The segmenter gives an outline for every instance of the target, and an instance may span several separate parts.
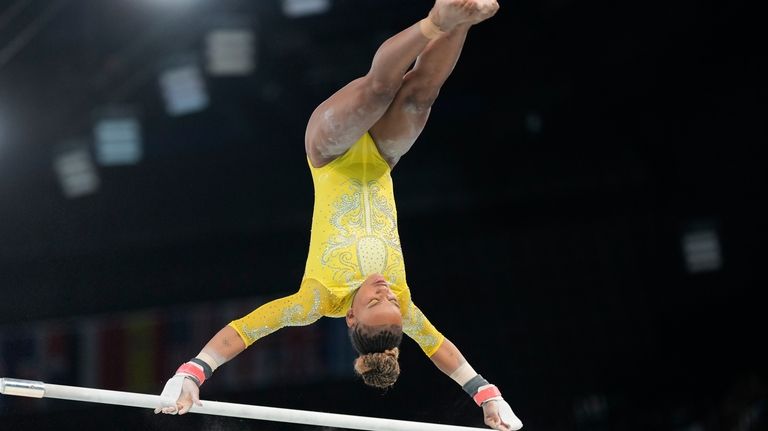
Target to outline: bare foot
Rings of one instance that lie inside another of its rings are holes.
[[[473,10],[471,18],[469,23],[474,25],[486,20],[492,17],[496,14],[500,7],[497,0],[476,0],[472,2],[475,6]]]
[[[443,31],[449,31],[458,26],[464,24],[468,24],[473,25],[481,22],[493,16],[498,11],[499,7],[497,0],[436,0],[435,4],[429,14],[429,18]]]

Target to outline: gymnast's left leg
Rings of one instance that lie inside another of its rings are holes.
[[[495,1],[476,2],[472,21],[458,26],[449,32],[431,41],[418,57],[413,68],[404,76],[402,85],[386,112],[369,131],[383,157],[384,157],[392,168],[411,147],[421,133],[428,119],[432,105],[438,96],[440,89],[452,72],[459,58],[470,27],[493,16],[499,8]]]

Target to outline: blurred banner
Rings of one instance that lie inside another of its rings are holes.
[[[44,381],[50,383],[159,394],[165,382],[180,364],[195,356],[206,342],[228,322],[245,314],[265,302],[265,298],[251,299],[236,302],[214,303],[40,322],[0,326],[0,376]],[[311,382],[334,377],[353,377],[351,363],[354,355],[347,336],[343,319],[322,319],[311,326],[284,328],[277,333],[260,340],[236,359],[220,368],[206,385],[207,392],[249,390],[267,387],[279,381],[280,385]],[[0,412],[15,413],[43,408],[48,402],[0,397]]]

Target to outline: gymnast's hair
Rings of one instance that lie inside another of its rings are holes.
[[[400,369],[398,361],[399,353],[399,346],[402,340],[402,327],[398,325],[391,325],[371,327],[359,323],[349,328],[348,333],[353,346],[359,355],[354,364],[355,371],[367,385],[383,389],[391,387],[396,381],[400,373]]]

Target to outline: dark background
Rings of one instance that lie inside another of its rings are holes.
[[[543,0],[504,2],[498,16],[472,30],[460,62],[441,93],[422,138],[394,170],[401,237],[415,299],[433,323],[459,346],[476,370],[498,385],[528,430],[768,430],[765,339],[766,231],[764,46],[756,44],[761,22],[744,1],[586,2]],[[317,104],[349,80],[366,73],[373,53],[383,40],[426,15],[431,3],[418,0],[336,0],[327,14],[297,19],[284,17],[276,0],[195,1],[174,6],[150,1],[7,0],[0,3],[0,223],[0,324],[21,326],[37,321],[293,292],[298,288],[309,238],[313,192],[302,144],[306,119]],[[409,340],[403,346],[401,381],[385,395],[364,387],[351,376],[233,391],[220,387],[202,397],[217,400],[475,426],[483,424],[480,412],[451,380],[442,376]],[[257,71],[247,78],[207,78],[211,104],[204,112],[178,117],[165,114],[156,74],[175,54],[198,51],[211,21],[226,13],[241,13],[258,30]],[[145,155],[139,165],[101,169],[98,194],[67,200],[51,167],[56,142],[90,133],[93,110],[115,102],[140,106]],[[1,408],[0,429],[312,429],[307,427],[207,417],[158,417],[142,410],[57,403],[45,409]],[[687,272],[680,237],[701,222],[717,230],[723,261],[719,271]],[[13,42],[24,43],[9,56]],[[200,338],[190,356],[208,339]]]

